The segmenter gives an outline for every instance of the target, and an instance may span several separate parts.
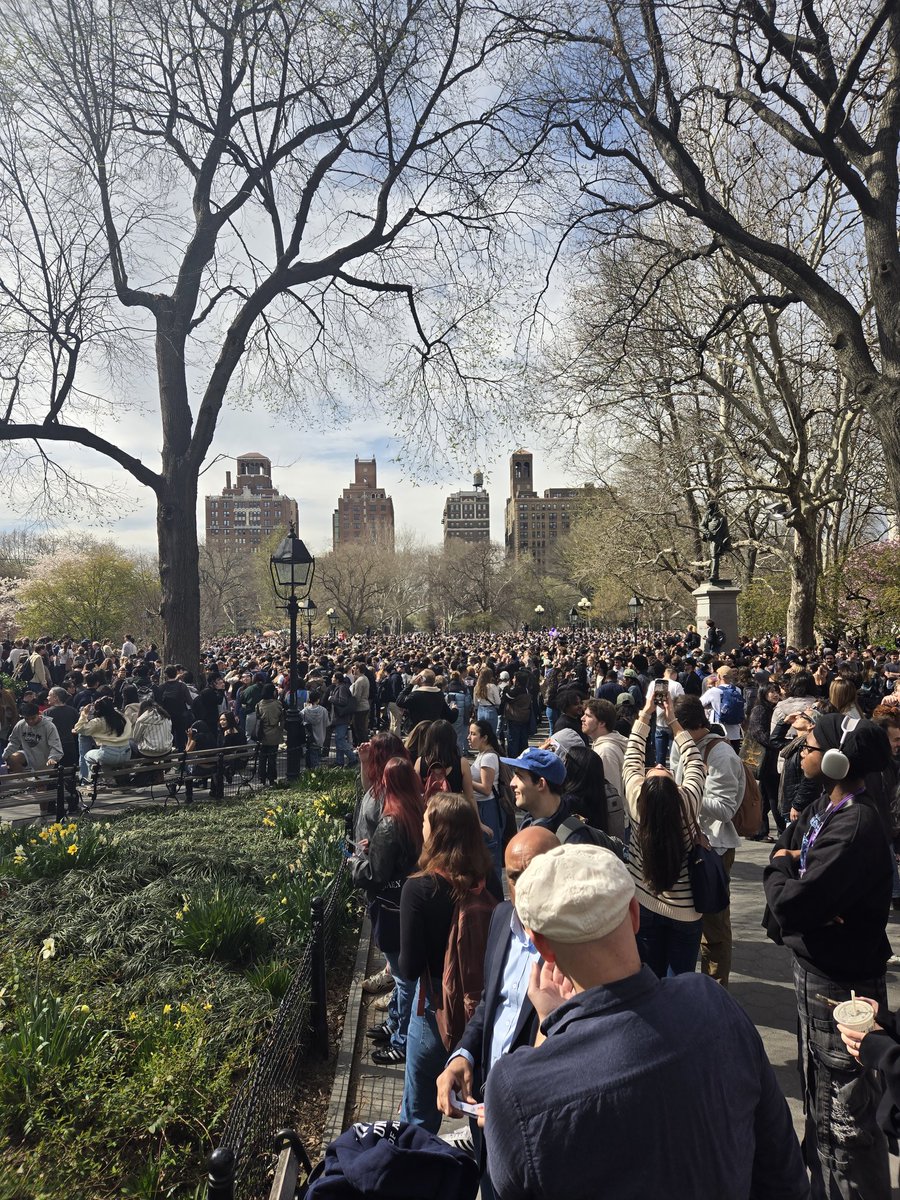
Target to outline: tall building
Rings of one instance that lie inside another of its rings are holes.
[[[376,543],[393,552],[394,546],[394,516],[392,499],[377,484],[376,460],[355,458],[354,482],[344,489],[333,515],[333,545],[335,549],[340,545],[359,542]]]
[[[298,522],[298,507],[296,501],[281,495],[271,482],[271,461],[262,454],[247,453],[237,457],[237,476],[233,487],[231,472],[226,472],[226,483],[220,496],[205,497],[207,545],[244,546],[252,550],[265,543],[276,533],[285,533],[292,523],[296,530]]]
[[[590,485],[573,488],[549,488],[540,497],[534,488],[533,475],[533,455],[529,450],[517,449],[510,458],[510,494],[506,502],[505,515],[505,544],[508,557],[518,558],[525,554],[531,554],[541,570],[547,567],[555,542],[570,531],[572,521],[580,506],[593,490]]]
[[[442,520],[445,545],[454,540],[469,542],[490,541],[490,519],[489,496],[483,485],[483,476],[481,472],[476,472],[473,479],[473,489],[452,494],[446,498]]]

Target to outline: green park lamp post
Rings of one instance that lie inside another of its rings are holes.
[[[587,597],[582,596],[577,605],[581,619],[584,628],[587,628],[589,623],[589,612],[591,608],[591,602]]]
[[[288,699],[285,714],[285,729],[287,750],[286,763],[286,774],[289,781],[299,778],[301,766],[301,746],[300,729],[302,721],[296,700],[297,676],[297,620],[299,609],[298,593],[305,599],[310,592],[315,566],[315,559],[309,552],[291,524],[289,531],[270,558],[270,567],[275,593],[286,602],[279,606],[288,613],[290,626],[290,657]]]
[[[333,607],[329,607],[326,611],[326,615],[329,625],[330,639],[333,643],[334,640],[338,617],[337,610]]]
[[[543,618],[545,613],[545,609],[541,604],[537,604],[534,609],[535,623],[536,627],[543,629]]]

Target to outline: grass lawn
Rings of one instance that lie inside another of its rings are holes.
[[[296,790],[276,790],[241,800],[144,810],[105,821],[84,819],[67,825],[0,829],[0,1200],[193,1197],[226,1111],[286,988],[309,927],[311,900],[332,878],[342,848],[343,814],[353,809],[353,773],[319,771]]]

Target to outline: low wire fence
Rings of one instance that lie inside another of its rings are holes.
[[[211,1153],[208,1164],[207,1200],[264,1200],[268,1195],[281,1133],[295,1118],[301,1066],[313,1054],[327,1060],[330,1050],[327,1006],[328,966],[335,961],[350,889],[349,859],[342,846],[334,877],[323,893],[312,900],[312,923],[296,971],[250,1072],[232,1104],[218,1148]],[[352,837],[352,816],[346,816],[347,841]]]

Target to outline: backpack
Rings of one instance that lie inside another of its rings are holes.
[[[756,837],[761,826],[763,809],[761,792],[754,770],[746,761],[740,760],[744,772],[745,784],[743,796],[739,806],[732,818],[732,823],[738,835],[742,837]],[[703,762],[708,765],[708,756],[716,741],[703,748]],[[725,742],[725,739],[717,738],[717,742]],[[726,742],[733,753],[733,748]]]
[[[21,682],[29,682],[33,680],[34,676],[34,670],[29,657],[24,654],[20,659],[14,671],[13,678]]]
[[[720,685],[721,701],[719,713],[719,721],[728,725],[741,725],[745,719],[745,703],[743,695],[738,687],[734,685]]]
[[[563,846],[574,832],[587,828],[592,836],[594,844],[611,851],[624,863],[626,859],[625,846],[621,839],[589,825],[576,815],[571,815],[559,824],[555,834]]]
[[[432,991],[437,1027],[447,1051],[457,1045],[481,998],[484,985],[484,960],[490,921],[497,901],[482,884],[468,892],[454,907],[445,951],[439,1003]],[[424,1009],[424,992],[420,989],[420,1009]]]

